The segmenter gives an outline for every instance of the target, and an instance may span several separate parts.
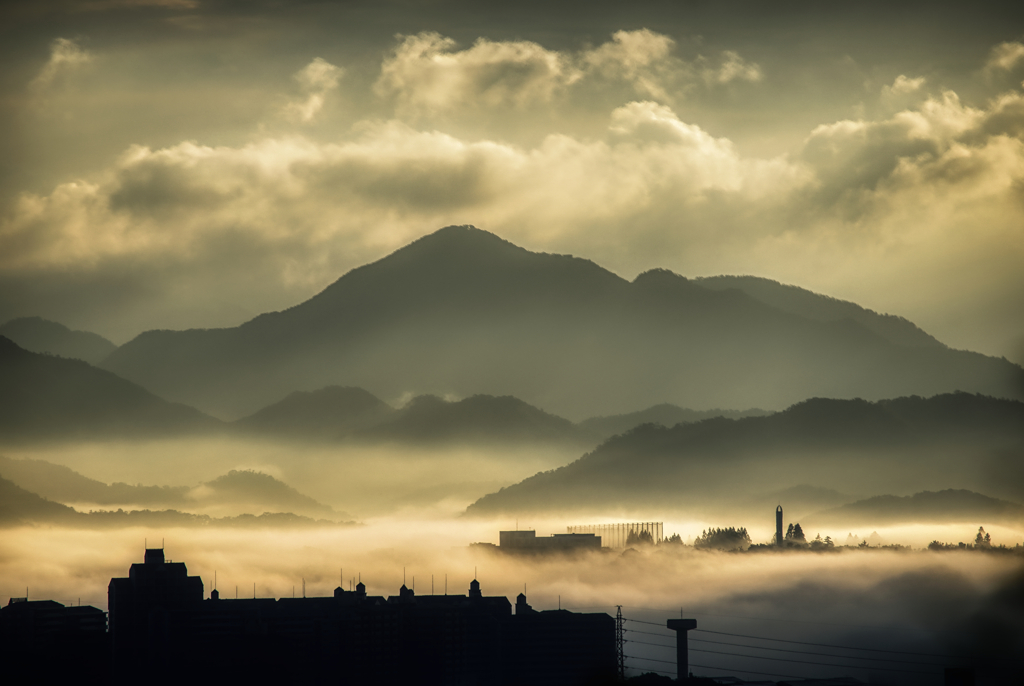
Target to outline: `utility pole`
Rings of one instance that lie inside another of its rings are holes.
[[[624,636],[624,619],[622,613],[622,606],[618,604],[616,619],[616,642],[617,664],[619,680],[624,682],[625,676],[625,666],[624,645],[625,641]]]

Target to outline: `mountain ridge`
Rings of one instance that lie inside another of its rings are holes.
[[[645,424],[612,438],[568,465],[532,476],[478,500],[466,510],[469,515],[601,507],[623,507],[654,503],[706,502],[717,498],[733,502],[758,500],[767,491],[793,483],[795,475],[805,481],[808,474],[827,473],[829,478],[861,492],[896,483],[920,484],[924,475],[954,483],[980,483],[1011,495],[1024,494],[1024,489],[1005,481],[1003,457],[1024,454],[1024,403],[956,392],[927,398],[911,397],[880,401],[809,399],[773,415],[737,419],[715,418],[669,428]]]
[[[223,418],[241,418],[294,391],[308,391],[328,385],[359,386],[379,397],[401,397],[413,389],[438,396],[511,395],[570,419],[625,412],[662,401],[688,407],[783,407],[812,396],[881,398],[962,390],[1006,397],[1022,395],[1015,381],[1024,370],[1003,360],[937,346],[906,347],[847,317],[824,322],[782,310],[736,288],[712,289],[666,270],[648,270],[631,282],[579,257],[530,252],[487,232],[464,226],[443,228],[376,261],[349,271],[311,299],[280,312],[266,313],[232,329],[145,332],[112,353],[102,366],[171,400],[186,403]]]

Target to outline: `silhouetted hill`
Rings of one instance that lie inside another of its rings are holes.
[[[11,481],[0,476],[0,525],[8,526],[31,522],[61,522],[70,520],[77,514],[72,508],[50,501],[22,488]]]
[[[198,502],[241,505],[250,504],[255,511],[270,509],[322,516],[333,516],[337,514],[329,507],[301,493],[294,488],[270,475],[251,470],[231,470],[226,474],[204,484],[202,492],[189,494],[191,499]]]
[[[614,435],[623,433],[637,426],[648,423],[670,427],[681,422],[690,423],[716,417],[735,419],[751,416],[764,416],[771,413],[760,409],[740,410],[722,410],[718,409],[699,411],[681,408],[673,404],[663,403],[640,411],[618,415],[589,418],[579,423],[579,427],[603,440]]]
[[[11,320],[0,326],[0,335],[7,337],[26,350],[82,360],[94,365],[100,362],[116,349],[116,345],[95,333],[72,330],[61,324],[36,317],[25,317]]]
[[[875,526],[911,523],[942,523],[973,522],[983,526],[992,523],[1021,524],[1024,520],[1024,505],[989,497],[972,491],[947,489],[939,492],[926,491],[903,497],[890,495],[877,496],[818,512],[806,518],[808,525],[862,526],[866,525]]]
[[[212,508],[224,511],[287,512],[319,517],[346,518],[348,514],[337,512],[270,475],[250,470],[235,470],[197,486],[149,486],[120,483],[108,484],[85,476],[64,466],[33,459],[16,459],[0,456],[0,475],[21,487],[51,500],[63,503],[85,503],[103,506],[140,506],[165,508],[206,509]]]
[[[379,423],[395,412],[393,408],[363,389],[349,387],[329,386],[315,391],[292,393],[282,400],[236,422],[239,427],[258,432],[305,439],[315,438],[334,439],[350,436],[353,432]]]
[[[699,277],[694,280],[703,287],[714,290],[737,289],[760,301],[784,311],[817,321],[825,322],[854,321],[891,342],[902,346],[944,348],[943,344],[904,318],[887,314],[880,314],[850,302],[815,293],[796,286],[782,284],[774,280],[750,276],[718,276],[714,277]]]
[[[73,508],[50,501],[17,485],[10,480],[0,477],[0,526],[14,526],[28,524],[46,524],[95,529],[145,526],[155,527],[199,526],[204,527],[275,528],[323,527],[354,525],[354,522],[339,522],[303,516],[287,512],[265,512],[260,515],[245,514],[227,517],[214,517],[173,510],[94,511],[87,513],[78,512]]]
[[[516,398],[507,396],[500,397],[477,395],[459,401],[449,402],[435,396],[418,396],[382,423],[363,432],[363,436],[396,441],[423,442],[484,442],[493,441],[510,442],[575,441],[586,442],[588,438],[567,420],[547,413]]]
[[[956,484],[998,484],[1006,478],[995,469],[1002,451],[1024,456],[1024,403],[960,393],[929,398],[911,397],[873,403],[862,400],[809,399],[773,415],[734,420],[719,418],[669,428],[648,424],[611,439],[568,466],[539,474],[480,499],[468,511],[481,514],[533,511],[636,507],[655,503],[678,507],[704,500],[729,498],[734,503],[755,504],[776,489],[814,479],[845,483],[847,488],[870,492],[886,485],[942,480]]]
[[[138,386],[107,371],[95,368],[82,361],[29,352],[0,335],[0,438],[50,438],[65,437],[171,435],[214,430],[221,426],[220,422],[190,407],[167,402]]]
[[[566,419],[554,416],[515,398],[478,395],[458,401],[447,401],[432,395],[417,396],[397,410],[361,388],[346,388],[334,386],[310,392],[294,392],[281,401],[234,423],[245,431],[303,440],[378,442],[428,442],[432,443],[573,441],[582,445],[596,443],[593,434],[579,429]]]
[[[1002,397],[1019,397],[1021,368],[1004,360],[938,346],[900,345],[852,319],[827,320],[784,311],[734,288],[715,290],[662,269],[642,273],[631,283],[589,261],[566,255],[532,253],[477,228],[452,226],[437,231],[376,262],[350,271],[310,300],[284,311],[264,314],[234,329],[149,331],[117,349],[102,366],[163,396],[227,418],[245,416],[292,392],[334,384],[363,387],[379,397],[401,397],[410,391],[466,397],[482,393],[509,395],[569,418],[621,413],[662,401],[688,407],[782,407],[809,397],[881,398],[912,394],[930,395],[959,389]]]
[[[0,475],[10,480],[29,491],[58,502],[93,503],[99,505],[140,505],[179,506],[184,504],[188,487],[146,486],[121,483],[108,484],[85,476],[65,466],[37,459],[14,459],[0,455]]]

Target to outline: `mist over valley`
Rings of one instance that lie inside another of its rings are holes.
[[[0,655],[7,683],[321,683],[393,686],[999,686],[1024,682],[1024,291],[1024,5],[945,3],[791,4],[643,2],[225,2],[221,0],[42,1],[0,4],[0,491]]]

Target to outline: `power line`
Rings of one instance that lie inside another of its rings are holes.
[[[666,648],[670,649],[674,649],[676,646],[671,645],[659,644],[642,641],[631,640],[627,641],[634,644],[638,644]]]
[[[868,625],[833,622],[825,622],[809,620],[784,619],[780,618],[750,617],[717,614],[705,612],[694,612],[693,615],[700,617],[713,617],[748,620],[753,621],[765,621],[774,623],[783,622],[791,623],[814,624],[875,629],[886,629],[891,627],[887,625]],[[630,609],[640,610],[663,613],[670,613],[674,611],[674,608],[653,608],[637,606],[626,606]]]
[[[667,628],[664,622],[651,622],[647,621],[628,618],[623,618],[627,621],[639,623],[646,624]]]
[[[777,658],[749,655],[712,650],[695,648],[689,648],[695,652],[702,652],[743,658],[786,662],[790,663],[809,664],[823,666],[838,667],[848,669],[863,669],[890,672],[898,672],[903,673],[932,675],[935,672],[931,672],[897,669],[893,668],[835,664],[783,658]]]
[[[657,659],[626,655],[625,657],[631,659],[643,660],[647,661],[651,661],[676,665],[676,661],[661,660]]]
[[[944,658],[969,659],[969,658],[947,655],[933,654],[866,648],[829,644],[820,644],[816,643],[747,635],[735,634],[727,632],[715,631],[704,629],[693,629],[698,632],[769,641],[780,642],[831,648],[876,652]],[[628,620],[631,621],[640,621],[638,620]]]
[[[786,652],[804,655],[810,655],[846,659],[879,661],[894,662],[908,664],[930,666],[937,666],[931,663],[884,658],[852,656],[818,653],[777,648],[757,646],[746,644],[740,644],[702,639],[691,638],[690,641],[715,644],[729,646],[741,647],[780,652]]]
[[[662,637],[674,640],[674,636],[667,634],[661,634],[652,632],[648,632],[637,630],[631,630],[627,629],[628,633],[633,633],[649,635]],[[695,640],[694,638],[689,640]]]

